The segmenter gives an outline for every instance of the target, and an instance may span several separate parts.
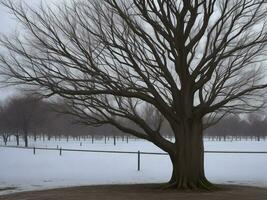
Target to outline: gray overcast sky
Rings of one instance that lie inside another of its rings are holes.
[[[4,8],[0,3],[0,34],[8,34],[15,30],[17,26],[17,23],[13,16],[9,13],[8,9]],[[61,0],[22,0],[30,6],[35,6],[40,4],[41,2],[42,1],[43,3],[52,4],[60,2]],[[12,88],[4,88],[0,87],[0,101],[5,99],[7,97],[15,93],[15,90]],[[16,1],[21,1],[19,0],[13,0]]]
[[[7,33],[15,29],[16,27],[16,23],[14,19],[15,18],[11,16],[8,10],[9,9],[4,8],[0,3],[0,33]],[[26,3],[30,6],[35,6],[40,4],[41,2],[41,0],[22,0],[22,1]],[[59,0],[43,0],[44,3],[50,3],[59,2]],[[13,0],[19,2],[20,0]]]
[[[11,19],[13,18],[12,17],[8,12],[8,10],[1,5],[0,6],[0,34],[7,34],[11,32],[11,31],[15,29],[16,25],[15,21]],[[2,88],[1,86],[0,91],[0,100],[2,100],[11,95],[14,93],[14,89],[10,88]]]
[[[4,7],[0,5],[0,31],[1,33],[5,33],[11,30],[14,24],[14,22],[12,23],[11,17],[8,12],[7,9],[3,8]]]

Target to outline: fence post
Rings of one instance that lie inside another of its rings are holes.
[[[116,136],[114,136],[113,140],[114,138],[114,146],[116,146]]]
[[[138,168],[137,168],[139,172],[140,170],[140,151],[137,152],[138,156]]]
[[[34,156],[36,152],[36,148],[34,147],[33,147],[33,152]]]
[[[60,157],[62,154],[62,148],[60,146]]]

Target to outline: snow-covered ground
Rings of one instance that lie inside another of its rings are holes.
[[[168,156],[162,155],[141,155],[141,171],[137,171],[137,155],[133,154],[112,154],[98,153],[76,152],[62,152],[62,156],[59,155],[59,151],[35,150],[37,154],[33,155],[33,150],[27,149],[4,148],[0,147],[0,188],[15,187],[16,189],[12,190],[0,191],[0,194],[30,190],[38,190],[50,188],[61,187],[84,185],[111,184],[147,183],[164,182],[169,179],[171,172],[171,164]],[[224,183],[250,185],[267,187],[267,173],[266,169],[267,163],[267,154],[205,154],[205,168],[208,179],[215,183]],[[79,149],[112,150],[133,151],[161,152],[162,151],[152,144],[142,140],[137,140],[131,139],[128,144],[124,141],[118,141],[116,146],[113,145],[113,140],[111,139],[105,144],[103,140],[95,140],[94,145],[89,138],[87,141],[72,141],[66,142],[66,140],[56,141],[30,141],[30,146],[43,147],[57,147]],[[267,141],[232,141],[222,142],[216,141],[205,141],[205,150],[229,150],[252,151],[267,151]],[[8,145],[16,144],[13,142],[9,142]],[[0,145],[4,145],[1,140]]]

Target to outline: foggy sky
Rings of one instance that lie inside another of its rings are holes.
[[[18,23],[15,18],[15,17],[10,14],[8,9],[3,7],[0,3],[0,35],[5,34],[9,34],[16,30],[16,31],[20,31],[18,28]],[[63,0],[24,0],[22,1],[28,4],[28,5],[32,7],[40,5],[41,1],[46,4],[51,4],[51,5],[59,2]],[[3,88],[3,84],[1,85],[0,86],[0,101],[4,100],[5,99],[9,96],[16,93],[15,89],[10,87],[8,88]],[[13,0],[18,2],[21,0]]]
[[[16,23],[10,14],[9,14],[7,9],[3,8],[2,4],[1,6],[0,4],[0,35],[5,34],[7,34],[11,32],[15,28],[16,24]],[[11,95],[14,94],[14,89],[10,88],[3,88],[2,89],[3,85],[1,85],[0,90],[0,100],[2,100]]]

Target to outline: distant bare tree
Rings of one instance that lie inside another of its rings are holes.
[[[221,120],[216,124],[215,125],[210,127],[206,130],[205,131],[206,134],[210,136],[223,136],[225,139],[228,135],[230,136],[243,135],[243,134],[240,129],[240,125],[241,119],[236,115],[228,115],[228,116]]]
[[[9,100],[6,104],[4,108],[4,113],[3,113],[5,120],[6,125],[5,125],[8,130],[15,135],[16,135],[17,141],[17,145],[20,131],[23,135],[23,138],[25,143],[25,147],[28,147],[28,137],[29,133],[32,129],[35,124],[39,123],[42,118],[41,117],[43,113],[42,112],[41,113],[39,108],[40,104],[39,103],[40,99],[36,97],[30,95],[26,96],[15,96],[10,99]]]
[[[3,141],[6,146],[7,144],[7,142],[10,135],[8,132],[3,132],[2,135]]]
[[[266,53],[267,37],[266,0],[212,0],[204,1],[168,0],[101,0],[78,0],[51,7],[41,6],[37,9],[31,8],[24,4],[15,3],[11,0],[2,0],[2,4],[10,10],[23,27],[25,31],[18,35],[1,37],[1,45],[5,49],[0,57],[1,68],[9,83],[35,86],[48,97],[55,95],[65,98],[68,110],[66,112],[79,117],[84,123],[94,126],[109,124],[124,132],[150,141],[169,154],[173,165],[173,172],[168,186],[176,188],[211,188],[212,184],[206,179],[204,171],[203,126],[203,118],[208,117],[210,124],[228,113],[253,111],[263,107],[266,102],[264,96],[266,85],[264,81],[265,73],[263,69]],[[146,120],[144,113],[144,106],[149,104],[168,121],[175,138],[173,143],[163,137],[160,128],[162,120],[158,120],[158,125],[151,126]],[[134,129],[121,123],[123,118],[137,125],[138,129]]]
[[[4,144],[7,145],[7,142],[10,135],[10,126],[9,128],[8,123],[6,119],[4,106],[2,105],[0,105],[0,133],[1,133]]]
[[[263,122],[265,122],[263,116],[262,116],[258,114],[250,114],[248,118],[250,125],[251,128],[250,129],[251,133],[249,134],[256,136],[258,141],[260,141],[260,137],[265,135],[266,131],[267,133],[266,127],[267,127],[265,123]]]

